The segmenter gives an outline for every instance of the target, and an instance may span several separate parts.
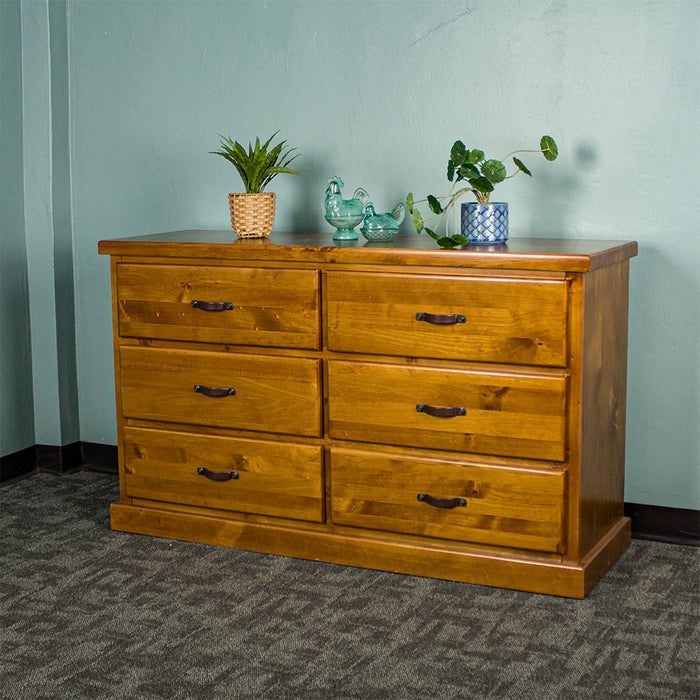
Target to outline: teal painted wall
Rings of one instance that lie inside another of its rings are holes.
[[[562,153],[556,163],[527,159],[535,178],[520,177],[506,184],[501,195],[511,203],[511,235],[639,240],[641,254],[631,263],[631,288],[626,501],[700,509],[698,314],[699,281],[700,81],[700,5],[694,0],[603,1],[409,0],[271,0],[90,2],[67,0],[72,262],[74,269],[77,369],[81,440],[115,443],[108,261],[95,255],[98,239],[193,227],[228,228],[226,194],[239,188],[232,168],[207,152],[216,148],[219,132],[243,140],[278,130],[303,154],[297,162],[303,178],[278,178],[277,230],[327,229],[320,206],[327,177],[340,174],[350,189],[363,184],[380,208],[389,209],[410,190],[424,194],[441,187],[448,148],[457,137],[478,144],[497,156],[536,143],[542,133],[552,133]]]
[[[31,332],[31,361],[34,403],[33,410],[35,444],[43,445],[66,445],[80,440],[74,311],[72,214],[70,204],[70,161],[67,8],[66,0],[28,1],[20,2],[21,16],[22,124],[24,223],[29,289],[29,324]]]
[[[66,0],[52,0],[49,4],[49,49],[51,72],[51,184],[53,248],[56,330],[56,353],[59,402],[57,415],[62,445],[80,440],[79,407],[77,384],[75,302],[74,284],[70,160],[70,119],[68,59],[67,8]]]
[[[0,455],[10,454],[35,444],[32,386],[31,345],[29,326],[29,290],[26,243],[24,221],[22,95],[21,31],[20,5],[18,1],[0,1]]]

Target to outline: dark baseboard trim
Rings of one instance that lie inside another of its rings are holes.
[[[0,482],[4,482],[30,474],[36,470],[36,446],[32,446],[6,456],[0,457]]]
[[[118,474],[118,446],[106,445],[99,443],[81,442],[82,463],[84,469],[104,473]]]
[[[65,473],[82,469],[89,471],[113,474],[118,474],[118,451],[116,446],[87,442],[77,442],[61,447],[36,445],[4,457],[0,457],[0,483],[27,475],[37,471],[50,471],[56,473]],[[624,503],[624,514],[632,520],[632,537],[636,539],[651,540],[683,545],[700,546],[700,511],[696,510],[630,503]]]
[[[62,446],[35,445],[35,452],[36,468],[41,471],[49,471],[57,473],[65,473],[78,470],[82,467],[81,446],[81,442],[76,442]]]
[[[99,443],[76,442],[62,446],[34,445],[9,455],[0,457],[0,483],[27,476],[35,472],[40,471],[63,474],[80,470],[86,470],[118,474],[118,455],[116,446],[97,444]]]
[[[632,530],[632,537],[636,539],[652,540],[676,544],[695,546],[700,546],[700,511],[691,509],[685,509],[630,503],[625,503],[624,515],[631,518]]]

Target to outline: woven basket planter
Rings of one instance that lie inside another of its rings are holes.
[[[239,238],[259,238],[269,236],[272,229],[275,215],[276,193],[229,193],[229,200],[231,223],[233,230]]]

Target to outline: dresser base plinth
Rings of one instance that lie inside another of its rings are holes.
[[[250,523],[194,513],[179,512],[115,503],[111,505],[111,526],[113,530],[199,543],[403,574],[414,575],[572,598],[584,598],[629,546],[631,529],[629,518],[621,518],[581,564],[560,563],[548,560],[487,553],[431,544],[422,545],[413,541],[404,543],[366,536],[315,530],[270,524]]]

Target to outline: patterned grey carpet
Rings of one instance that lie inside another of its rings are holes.
[[[0,697],[15,700],[30,698],[356,698],[360,699],[467,698],[562,698],[699,698],[698,655],[700,647],[700,549],[637,540],[586,600],[577,601],[344,567],[112,532],[109,528],[108,504],[117,498],[116,476],[81,472],[62,476],[44,473],[0,487]]]

